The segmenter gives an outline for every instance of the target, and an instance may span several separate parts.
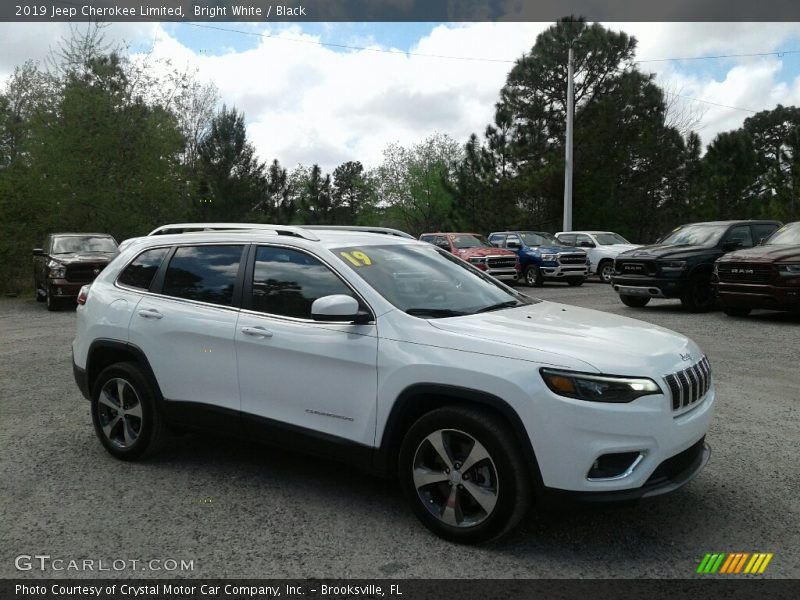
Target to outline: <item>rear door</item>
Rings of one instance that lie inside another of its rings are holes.
[[[175,247],[158,274],[151,293],[144,294],[132,314],[129,341],[143,350],[151,365],[164,397],[186,416],[190,412],[226,415],[238,420],[239,402],[234,335],[238,314],[237,297],[240,293],[244,252],[247,246],[239,244],[200,244]]]

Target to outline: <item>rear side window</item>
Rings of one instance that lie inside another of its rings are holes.
[[[165,275],[162,291],[164,295],[228,306],[233,304],[233,293],[241,259],[243,246],[239,245],[233,246],[211,245],[207,246],[198,246],[178,247],[170,262]]]
[[[311,306],[316,299],[333,294],[342,294],[356,297],[347,285],[325,265],[317,259],[305,253],[293,249],[273,247],[259,247],[256,253],[252,286],[252,309],[258,311],[275,315],[306,319],[311,319]]]
[[[120,275],[118,279],[118,283],[142,290],[148,290],[156,273],[168,251],[168,248],[155,248],[142,253],[132,262],[128,265]]]

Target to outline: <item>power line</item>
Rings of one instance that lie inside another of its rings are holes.
[[[734,58],[761,57],[773,56],[782,57],[785,55],[800,54],[800,50],[783,50],[779,51],[752,53],[729,54],[723,55],[709,55],[689,57],[658,58],[650,59],[639,59],[631,62],[637,63],[686,61],[709,60],[719,59]]]

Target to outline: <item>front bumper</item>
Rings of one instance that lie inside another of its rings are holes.
[[[515,281],[518,279],[519,275],[518,271],[514,268],[510,269],[507,268],[503,269],[489,269],[485,272],[499,280],[504,281]]]
[[[559,263],[544,263],[539,269],[543,277],[547,279],[580,278],[586,278],[589,274],[588,265],[584,264],[563,265]]]
[[[655,298],[674,298],[679,297],[683,294],[685,286],[685,281],[681,279],[655,278],[653,277],[635,277],[614,275],[612,278],[612,287],[620,295],[641,296]]]
[[[767,284],[756,284],[720,282],[713,285],[717,296],[723,306],[742,308],[758,308],[778,310],[800,310],[800,287],[778,286]]]
[[[65,279],[48,279],[47,285],[52,297],[59,298],[77,298],[81,288],[91,282],[72,282]]]

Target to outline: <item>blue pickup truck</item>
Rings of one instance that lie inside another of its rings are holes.
[[[563,246],[553,235],[545,232],[523,231],[492,232],[488,239],[493,246],[508,249],[516,252],[519,258],[521,274],[525,283],[530,286],[542,286],[546,280],[555,280],[564,281],[571,286],[580,286],[588,276],[588,256],[586,252],[575,248]]]

